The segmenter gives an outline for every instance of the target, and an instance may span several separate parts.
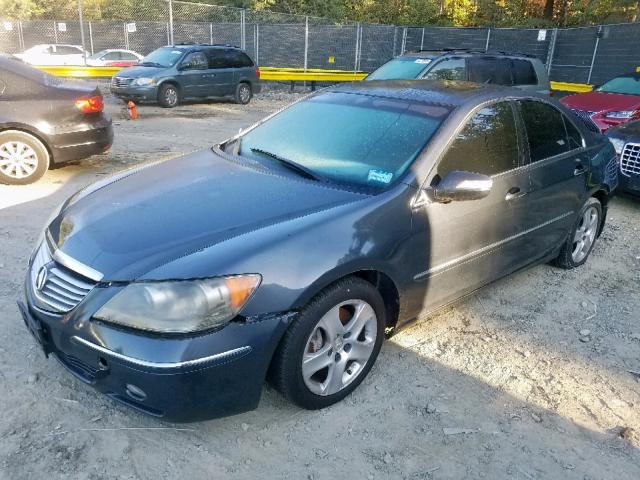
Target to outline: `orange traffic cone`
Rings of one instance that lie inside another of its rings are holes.
[[[136,120],[138,117],[138,113],[136,104],[132,101],[128,101],[127,106],[129,117],[132,120]]]

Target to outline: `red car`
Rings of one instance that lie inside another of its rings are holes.
[[[640,73],[632,73],[613,78],[597,88],[593,91],[564,97],[560,101],[582,119],[595,125],[603,133],[611,127],[633,120],[640,119]]]

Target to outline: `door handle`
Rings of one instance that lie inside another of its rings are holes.
[[[586,172],[586,170],[585,166],[580,163],[578,163],[574,170],[574,176],[578,176]]]
[[[522,190],[518,187],[511,187],[513,188],[509,189],[505,197],[506,202],[507,201],[511,201],[522,197],[526,195],[526,192],[520,191]]]

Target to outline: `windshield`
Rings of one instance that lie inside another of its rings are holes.
[[[168,68],[174,66],[182,56],[184,54],[184,50],[167,47],[163,47],[152,52],[140,61],[139,66],[152,66]]]
[[[612,79],[605,83],[596,90],[600,92],[639,95],[640,95],[640,76],[637,77],[633,76],[623,76]]]
[[[293,162],[313,173],[319,178],[362,186],[385,188],[404,173],[450,112],[446,107],[361,94],[331,92],[315,96],[294,105],[252,130],[242,137],[238,153],[264,163],[266,151],[272,157],[277,157]]]
[[[418,77],[420,73],[424,70],[431,61],[429,58],[400,57],[390,61],[383,65],[366,77],[366,80],[382,80],[405,79],[414,79]]]

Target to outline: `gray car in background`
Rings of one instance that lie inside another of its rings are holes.
[[[163,107],[170,108],[178,106],[184,99],[233,96],[237,103],[248,104],[253,96],[260,88],[259,82],[260,72],[258,68],[247,54],[239,48],[231,45],[181,44],[158,48],[140,61],[137,66],[119,71],[111,80],[111,91],[114,95],[126,101],[156,101]]]
[[[547,72],[541,60],[528,54],[503,52],[489,52],[470,50],[455,50],[425,50],[403,54],[389,61],[370,74],[365,80],[387,80],[410,79],[443,80],[463,80],[477,83],[513,86],[521,89],[549,95],[551,90]]]

